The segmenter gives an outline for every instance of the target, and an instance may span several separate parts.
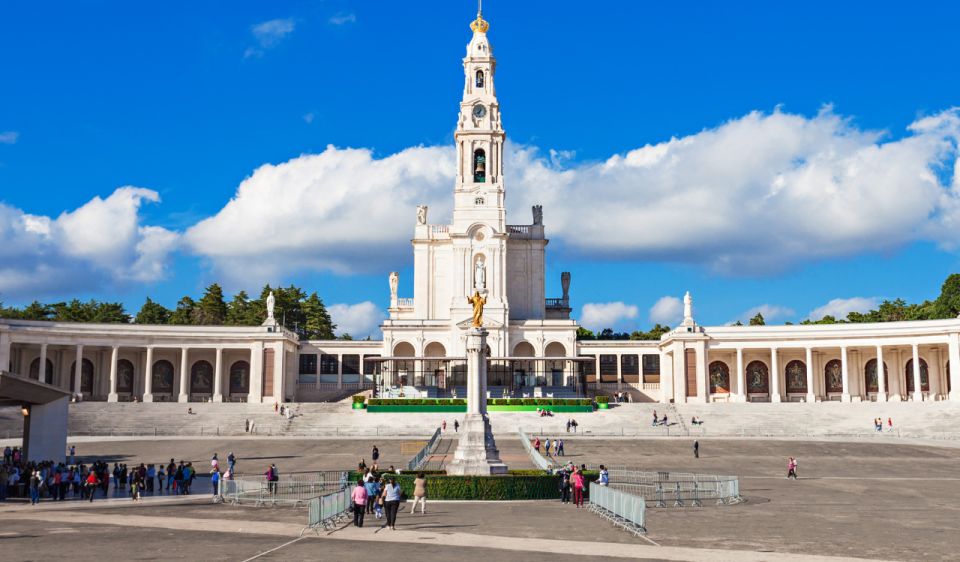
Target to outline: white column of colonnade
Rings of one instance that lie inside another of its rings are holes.
[[[47,374],[46,370],[47,356],[48,345],[47,342],[42,342],[40,350],[40,356],[38,370],[38,381],[42,383],[47,383]]]
[[[770,389],[770,401],[776,403],[781,402],[780,386],[779,381],[779,374],[778,351],[777,347],[771,347],[771,356]]]
[[[887,402],[886,371],[884,367],[883,350],[883,345],[877,345],[876,350],[876,356],[878,384],[877,402]]]
[[[950,334],[948,345],[948,356],[950,367],[950,389],[949,398],[952,400],[960,400],[960,333]]]
[[[814,380],[813,376],[814,372],[813,365],[813,348],[808,345],[805,349],[806,385],[807,387],[806,402],[811,403],[816,402],[816,396],[814,390]]]
[[[736,370],[738,394],[738,400],[741,402],[746,402],[748,397],[747,395],[746,386],[745,374],[743,360],[743,348],[739,346],[736,350]]]
[[[74,395],[79,396],[81,392],[82,365],[83,361],[83,345],[79,343],[76,347],[76,353],[74,375],[74,383],[72,391]]]
[[[912,346],[912,374],[914,390],[913,396],[913,400],[918,402],[923,400],[920,374],[919,347],[915,342]]]
[[[223,347],[216,347],[216,353],[214,375],[214,383],[213,396],[212,398],[214,402],[223,402],[222,387],[222,371]]]
[[[153,358],[154,346],[147,346],[146,351],[144,374],[144,393],[142,398],[143,402],[153,402],[152,383]]]
[[[108,397],[108,402],[118,402],[117,383],[117,370],[118,366],[119,346],[114,345],[111,350],[109,390]]]
[[[188,364],[188,348],[184,346],[181,350],[180,380],[178,402],[184,403],[189,401],[188,385],[189,381]]]
[[[850,402],[851,400],[849,389],[849,377],[848,354],[848,350],[846,346],[841,346],[840,350],[841,358],[841,369],[842,385],[841,402]]]

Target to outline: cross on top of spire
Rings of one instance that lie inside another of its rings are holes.
[[[482,0],[478,0],[478,9],[477,18],[472,22],[470,26],[472,30],[476,33],[486,33],[489,28],[489,23],[483,19],[482,14]]]

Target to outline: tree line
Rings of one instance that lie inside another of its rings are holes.
[[[203,325],[258,326],[266,319],[266,298],[272,290],[275,298],[275,319],[283,326],[297,333],[301,339],[334,339],[336,327],[323,302],[316,292],[309,294],[294,285],[284,288],[265,285],[258,298],[253,299],[244,291],[238,291],[228,303],[220,285],[215,283],[207,287],[199,300],[184,295],[172,310],[148,297],[137,313],[132,315],[126,311],[122,303],[92,300],[85,302],[75,299],[68,302],[49,303],[33,302],[21,308],[0,306],[0,317],[14,319],[98,323],[122,323],[195,326]],[[340,339],[352,339],[349,334],[342,334]]]

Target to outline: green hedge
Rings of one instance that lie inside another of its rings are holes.
[[[609,401],[609,396],[604,395],[600,395],[595,397],[595,399],[598,404],[604,403],[608,403]]]
[[[518,398],[506,399],[501,398],[497,399],[487,399],[487,405],[534,406],[592,406],[591,399],[537,398]],[[379,405],[406,406],[429,405],[466,405],[466,399],[460,398],[449,399],[413,398],[369,398],[366,404],[374,406]],[[355,396],[353,401],[357,401]]]
[[[559,476],[546,474],[542,471],[517,470],[503,476],[457,476],[435,475],[424,471],[427,481],[427,497],[431,499],[466,500],[539,500],[559,498]],[[400,485],[404,498],[411,497],[414,489],[415,473],[394,475]],[[596,480],[597,475],[596,471],[585,471],[585,475],[588,481]],[[355,482],[360,476],[357,472],[350,472],[350,481]]]
[[[364,403],[366,399],[366,396],[362,395],[355,395],[351,398],[353,399],[353,403]]]

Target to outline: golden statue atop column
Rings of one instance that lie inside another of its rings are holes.
[[[467,299],[467,302],[473,306],[473,312],[472,327],[477,328],[482,327],[483,308],[486,303],[486,298],[482,296],[479,291],[475,291],[475,294]]]

